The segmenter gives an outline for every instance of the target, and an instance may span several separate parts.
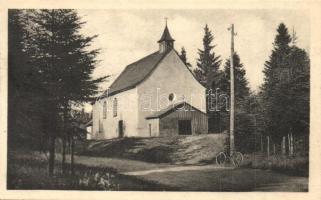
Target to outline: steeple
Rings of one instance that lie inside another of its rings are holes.
[[[165,28],[160,40],[158,41],[159,45],[159,49],[160,53],[161,53],[165,52],[174,48],[174,41],[175,41],[171,36],[168,29],[167,24],[167,18],[165,18],[166,21]]]

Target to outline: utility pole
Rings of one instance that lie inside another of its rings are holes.
[[[233,60],[234,54],[234,36],[236,35],[234,32],[234,25],[233,23],[229,29],[231,32],[231,47],[230,66],[230,156],[232,156],[235,150],[234,135],[234,114],[235,116],[234,109],[234,100],[235,102],[234,95],[235,97],[234,90],[234,64]]]

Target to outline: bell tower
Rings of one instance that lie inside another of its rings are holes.
[[[168,29],[167,24],[167,18],[165,18],[165,28],[160,40],[158,41],[159,45],[159,52],[162,53],[166,52],[174,48],[174,41],[175,41],[171,36]]]

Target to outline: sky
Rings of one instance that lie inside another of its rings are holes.
[[[277,27],[282,21],[287,26],[291,35],[294,28],[298,38],[297,43],[298,46],[305,49],[309,52],[310,37],[309,16],[307,12],[295,10],[279,10],[275,9],[271,10],[240,10],[222,9],[200,10],[163,10],[139,9],[123,10],[77,10],[82,19],[86,22],[81,31],[84,35],[91,36],[97,34],[98,36],[93,43],[91,48],[100,48],[101,51],[98,57],[99,63],[94,72],[93,77],[97,77],[105,75],[111,75],[109,81],[101,85],[102,90],[107,88],[112,82],[127,65],[148,55],[158,50],[158,41],[163,33],[165,22],[165,18],[168,18],[168,27],[171,34],[175,41],[175,48],[179,53],[183,45],[186,50],[188,61],[195,67],[198,56],[198,49],[202,47],[202,39],[204,35],[204,25],[208,25],[214,36],[213,44],[216,45],[214,49],[215,55],[220,55],[222,60],[222,68],[225,61],[230,55],[230,45],[231,35],[227,28],[233,23],[237,34],[235,37],[235,51],[238,53],[246,71],[246,77],[252,90],[257,91],[263,80],[263,73],[264,63],[268,58],[271,53],[273,43]]]

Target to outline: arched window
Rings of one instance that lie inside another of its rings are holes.
[[[106,119],[107,117],[107,104],[106,100],[103,104],[103,119]]]
[[[115,98],[113,102],[113,116],[116,117],[117,115],[117,111],[118,107],[117,109],[118,105],[117,106],[118,102],[117,104],[117,98]]]

